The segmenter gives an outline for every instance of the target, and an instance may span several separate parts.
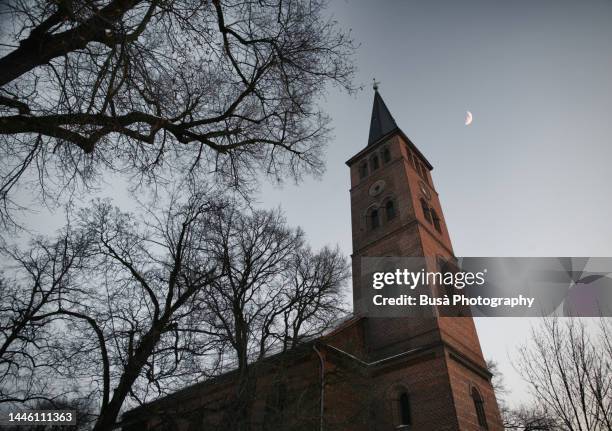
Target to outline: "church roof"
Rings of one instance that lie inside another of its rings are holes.
[[[349,159],[346,163],[349,166],[368,152],[373,151],[377,143],[396,134],[400,135],[404,139],[408,145],[422,160],[429,170],[433,169],[433,166],[421,152],[403,132],[398,126],[378,91],[377,85],[374,87],[375,93],[369,133],[368,144],[365,148]]]
[[[368,146],[373,144],[382,138],[398,128],[397,124],[379,93],[376,89],[375,94],[372,112],[368,142]]]
[[[194,397],[199,394],[201,396],[209,391],[214,391],[223,384],[231,384],[237,377],[238,370],[237,367],[222,374],[190,385],[162,397],[137,406],[123,413],[121,423],[125,426],[138,422],[140,416],[150,414],[152,408],[176,401],[182,401]],[[301,354],[312,353],[312,346],[318,343],[324,343],[331,338],[357,322],[362,321],[364,317],[349,313],[339,317],[331,323],[329,328],[322,333],[305,338],[302,342],[288,351],[283,351],[280,347],[274,350],[269,351],[266,355],[256,361],[259,366],[259,372],[264,368],[261,366],[279,359],[284,354],[292,353],[297,356]],[[334,349],[339,350],[336,346]]]

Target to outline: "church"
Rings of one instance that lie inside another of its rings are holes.
[[[269,356],[256,363],[257,387],[253,403],[249,407],[249,430],[384,431],[390,430],[439,431],[502,431],[503,427],[497,403],[472,317],[468,313],[458,317],[442,317],[433,312],[430,317],[414,318],[371,317],[367,315],[367,300],[360,282],[361,258],[384,256],[432,257],[451,260],[454,255],[439,198],[431,174],[433,166],[398,126],[375,86],[374,100],[367,146],[349,159],[353,255],[353,313],[325,335],[305,343],[287,354]],[[125,413],[122,420],[124,430],[217,430],[224,415],[230,414],[225,407],[237,377],[235,373],[229,372],[213,379],[183,389],[175,393]]]

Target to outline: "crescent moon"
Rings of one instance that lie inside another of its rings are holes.
[[[470,111],[466,111],[465,125],[468,126],[472,123],[473,119],[473,116],[471,112]]]

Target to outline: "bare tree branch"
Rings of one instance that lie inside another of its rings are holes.
[[[249,190],[260,172],[278,181],[323,172],[322,151],[329,135],[328,120],[316,103],[329,82],[350,90],[353,67],[350,61],[354,48],[349,36],[324,16],[325,1],[277,1],[127,0],[35,2],[11,0],[4,5],[2,19],[15,22],[13,40],[18,46],[0,58],[0,196],[5,202],[0,216],[9,217],[16,185],[38,183],[40,192],[56,197],[59,190],[92,185],[103,168],[137,177],[136,186],[162,177],[207,176],[212,172],[216,180],[241,191]],[[56,187],[44,179],[52,176]]]

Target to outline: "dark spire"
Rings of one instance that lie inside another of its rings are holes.
[[[378,141],[378,140],[392,131],[398,129],[398,127],[390,112],[379,93],[377,83],[375,82],[374,87],[375,93],[370,126],[368,145],[370,145]]]

